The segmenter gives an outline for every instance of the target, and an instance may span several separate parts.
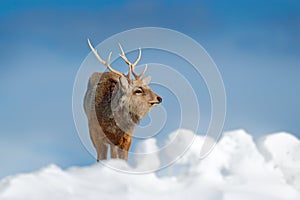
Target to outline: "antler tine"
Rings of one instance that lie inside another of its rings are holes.
[[[147,68],[147,65],[145,68],[143,72],[139,75],[135,73],[135,68],[138,62],[140,61],[141,57],[141,48],[139,48],[139,53],[138,57],[134,63],[132,63],[128,60],[120,43],[119,42],[119,47],[121,51],[120,57],[124,60],[129,67],[128,75],[127,75],[129,79],[130,74],[130,70],[136,79],[137,80],[141,78],[144,74]]]
[[[136,66],[139,61],[140,61],[141,57],[141,48],[139,48],[139,53],[138,57],[134,63],[133,66]]]
[[[127,78],[130,79],[130,75],[131,67],[132,64],[131,63],[127,58],[125,55],[125,54],[122,47],[120,43],[119,42],[119,47],[121,52],[122,53],[118,55],[125,61],[128,66],[128,69]]]
[[[137,80],[141,78],[141,76],[142,78],[145,73],[147,69],[147,64],[146,64],[144,69],[142,73],[139,75],[134,75]]]
[[[110,52],[108,57],[107,61],[105,61],[98,55],[97,50],[95,50],[91,43],[89,39],[88,38],[88,43],[90,48],[95,56],[98,60],[98,61],[104,65],[112,72],[120,76],[124,76],[124,74],[114,69],[110,66],[110,57],[111,59],[112,52]]]

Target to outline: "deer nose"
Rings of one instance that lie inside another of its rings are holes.
[[[158,96],[157,99],[160,104],[162,102],[162,98]]]

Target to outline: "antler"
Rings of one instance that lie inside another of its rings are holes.
[[[127,76],[129,79],[130,73],[131,70],[136,80],[139,80],[144,74],[147,69],[147,64],[146,66],[141,74],[136,74],[135,69],[136,66],[139,61],[140,61],[141,57],[141,48],[139,48],[139,53],[138,57],[134,63],[131,63],[127,58],[124,52],[120,43],[119,42],[119,47],[121,51],[121,54],[119,54],[121,58],[125,61],[129,68]]]
[[[108,57],[107,61],[105,61],[98,55],[97,50],[95,50],[91,43],[89,39],[88,38],[88,42],[89,46],[94,54],[98,60],[98,61],[104,65],[112,72],[120,76],[125,76],[124,74],[114,69],[110,66],[110,60],[112,52],[110,52]]]

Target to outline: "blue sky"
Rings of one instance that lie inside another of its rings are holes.
[[[73,82],[81,63],[90,51],[86,42],[87,36],[97,43],[112,35],[133,28],[151,26],[165,27],[179,31],[193,38],[203,46],[215,61],[223,78],[227,95],[227,114],[225,130],[241,128],[245,129],[256,137],[273,132],[284,131],[300,136],[299,111],[300,103],[300,65],[300,4],[298,0],[241,1],[117,1],[31,1],[0,1],[0,102],[1,106],[0,117],[0,177],[20,172],[30,171],[53,162],[63,167],[75,165],[88,165],[94,163],[94,158],[85,150],[78,137],[73,123],[71,102]]]

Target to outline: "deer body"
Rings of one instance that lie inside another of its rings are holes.
[[[148,85],[150,78],[141,79],[141,77],[145,71],[140,75],[135,74],[134,68],[137,62],[133,64],[128,61],[121,47],[122,54],[121,56],[129,66],[129,71],[127,75],[125,75],[113,69],[109,65],[109,58],[107,62],[103,61],[89,42],[90,47],[95,55],[102,64],[106,65],[110,72],[99,73],[97,72],[93,73],[90,78],[84,100],[84,108],[88,121],[90,136],[93,144],[97,152],[97,161],[107,159],[108,148],[110,147],[110,154],[112,158],[128,159],[128,152],[131,144],[134,127],[149,111],[149,110],[162,101],[161,97],[160,97],[152,91]],[[130,70],[137,79],[133,81],[130,77]]]

